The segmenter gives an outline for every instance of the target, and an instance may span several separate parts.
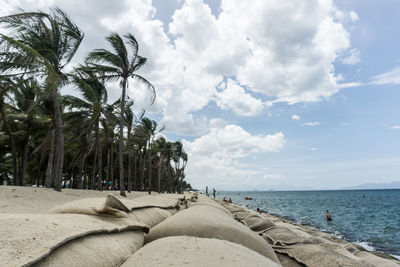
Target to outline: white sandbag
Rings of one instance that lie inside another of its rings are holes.
[[[281,265],[243,246],[226,241],[215,239],[181,236],[173,236],[159,239],[146,245],[130,257],[121,267],[141,266],[142,267],[165,266],[178,266],[197,267],[201,266],[214,267],[241,267],[245,266],[260,267],[277,267]]]

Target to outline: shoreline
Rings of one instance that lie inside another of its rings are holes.
[[[279,216],[266,213],[258,213],[251,209],[193,192],[186,192],[182,195],[174,194],[149,194],[145,192],[131,192],[126,199],[119,196],[119,191],[100,191],[67,189],[60,193],[52,189],[24,187],[0,186],[0,231],[5,239],[0,241],[6,249],[0,253],[0,262],[8,262],[10,266],[18,266],[33,262],[51,266],[55,264],[78,265],[77,257],[83,259],[88,267],[102,264],[106,266],[130,266],[138,260],[143,260],[142,253],[149,253],[144,266],[153,266],[148,263],[156,260],[166,264],[171,262],[178,266],[177,261],[190,262],[190,266],[243,266],[243,258],[254,262],[253,266],[282,266],[286,267],[309,266],[327,266],[328,262],[335,262],[335,266],[379,266],[383,262],[389,266],[400,266],[400,261],[390,255],[378,252],[369,252],[360,246],[321,231],[314,227],[302,225]],[[228,250],[242,255],[242,263],[228,264],[229,255]],[[210,261],[215,265],[210,264],[208,257],[201,257],[203,265],[191,259],[210,253],[224,255]],[[156,247],[161,255],[176,255],[168,258],[153,258],[152,247]],[[97,257],[102,250],[107,255],[113,255],[116,259]],[[172,242],[170,246],[164,247],[168,242]],[[133,248],[131,240],[136,240]],[[172,244],[182,244],[175,248]],[[200,252],[195,247],[203,247]],[[81,251],[82,247],[91,249]]]
[[[365,199],[362,191],[349,191],[340,190],[327,193],[319,192],[239,192],[221,192],[218,197],[222,198],[224,196],[231,197],[234,202],[252,209],[260,208],[279,217],[296,223],[301,225],[312,226],[323,232],[332,234],[347,241],[357,243],[369,250],[374,250],[396,256],[400,255],[400,247],[399,242],[400,238],[397,212],[395,207],[398,202],[400,190],[374,190],[368,193],[365,192]],[[333,221],[326,222],[325,217],[325,210],[329,210],[333,215]],[[244,196],[251,196],[255,199],[251,201],[244,200]]]

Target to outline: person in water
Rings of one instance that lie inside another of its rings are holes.
[[[333,220],[332,219],[332,217],[330,213],[329,214],[329,210],[326,210],[326,219],[329,221]]]

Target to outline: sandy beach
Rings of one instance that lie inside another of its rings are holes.
[[[134,192],[127,194],[127,198],[120,197],[118,191],[99,191],[67,189],[60,193],[51,189],[23,187],[0,186],[0,244],[2,248],[0,255],[1,266],[177,266],[284,266],[292,267],[301,266],[400,266],[400,261],[386,254],[366,251],[361,247],[308,226],[302,226],[268,214],[260,214],[255,211],[196,193],[174,194],[154,194],[150,196],[145,192]]]

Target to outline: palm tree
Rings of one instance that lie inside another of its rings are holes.
[[[19,183],[18,171],[16,145],[14,136],[8,123],[7,116],[5,110],[5,106],[4,99],[6,98],[10,91],[14,89],[14,83],[7,77],[1,76],[0,79],[0,111],[3,122],[10,141],[12,151],[13,161],[13,176],[14,182],[18,181]]]
[[[107,102],[108,98],[107,91],[103,82],[103,81],[98,78],[95,73],[88,71],[83,68],[83,69],[77,71],[76,75],[74,75],[73,80],[84,99],[69,95],[63,98],[64,102],[68,107],[79,110],[79,111],[83,117],[89,118],[89,124],[86,130],[80,134],[83,135],[94,130],[95,134],[95,142],[97,158],[97,168],[98,172],[97,181],[97,187],[100,191],[102,188],[102,150],[100,134],[100,120],[108,108]]]
[[[0,23],[6,23],[7,28],[11,28],[14,36],[7,36],[0,33],[0,43],[2,50],[7,52],[0,54],[0,70],[5,71],[12,72],[17,75],[16,71],[22,70],[24,75],[32,74],[44,77],[46,89],[43,96],[51,92],[53,99],[53,105],[55,118],[56,138],[55,165],[52,172],[55,190],[61,191],[61,183],[63,170],[64,150],[64,141],[62,116],[62,112],[59,101],[59,89],[69,81],[63,70],[70,62],[75,54],[83,38],[83,34],[79,29],[61,9],[51,9],[50,14],[39,12],[27,12],[6,16],[0,18]]]
[[[35,111],[34,107],[38,97],[40,89],[38,82],[33,78],[22,80],[21,78],[17,78],[15,84],[15,88],[16,88],[13,92],[13,105],[10,106],[13,113],[14,119],[22,122],[21,133],[22,138],[21,139],[22,151],[23,149],[22,158],[22,163],[21,167],[20,176],[16,184],[19,185],[23,185],[25,181],[26,177],[26,170],[28,162],[28,154],[31,132],[33,129],[35,123],[40,123],[40,118],[35,115]]]
[[[153,94],[153,103],[155,98],[155,90],[153,85],[143,77],[135,73],[137,71],[146,63],[147,59],[138,55],[139,46],[134,36],[131,34],[124,35],[129,46],[131,55],[129,55],[127,47],[118,33],[111,33],[106,39],[109,43],[114,51],[114,52],[104,49],[96,49],[90,53],[86,59],[86,63],[90,65],[95,71],[101,74],[104,79],[109,80],[120,80],[120,84],[122,92],[120,107],[119,138],[119,165],[120,193],[122,196],[126,196],[125,191],[124,170],[123,161],[123,150],[124,144],[123,133],[124,123],[126,90],[128,86],[128,79],[132,78],[146,86]]]
[[[184,173],[188,158],[187,153],[186,153],[183,148],[183,144],[179,141],[175,141],[173,147],[173,160],[175,164],[176,184],[179,192],[182,193],[183,189],[183,180],[185,176]]]
[[[165,162],[169,155],[172,155],[173,150],[172,149],[172,144],[171,142],[167,142],[165,138],[161,136],[154,141],[153,146],[153,150],[157,152],[158,156],[159,156],[157,166],[157,190],[160,194],[161,192],[161,176],[163,175],[163,167],[165,164]],[[165,166],[164,168],[167,169]]]

